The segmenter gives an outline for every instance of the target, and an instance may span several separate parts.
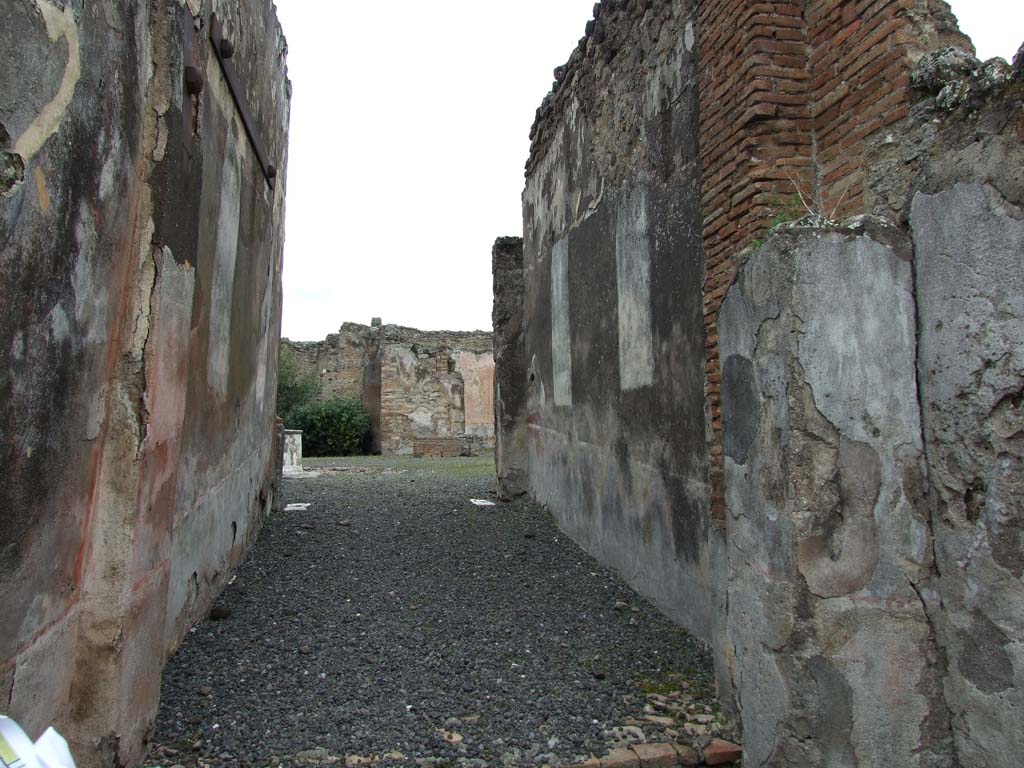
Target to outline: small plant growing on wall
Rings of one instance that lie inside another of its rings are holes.
[[[300,368],[293,351],[282,345],[279,360],[277,395],[277,413],[283,420],[286,428],[298,429],[294,422],[294,416],[297,409],[314,402],[319,392],[319,383],[315,372],[303,372]]]
[[[292,415],[291,428],[303,430],[303,454],[307,456],[341,456],[366,453],[371,427],[369,416],[357,399],[338,398],[325,401],[308,403],[295,409]]]

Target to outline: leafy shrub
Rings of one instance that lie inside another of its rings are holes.
[[[308,403],[295,409],[292,415],[292,428],[303,430],[303,455],[308,456],[338,456],[365,453],[370,433],[370,418],[359,401],[354,399],[339,398],[321,402]]]
[[[294,420],[295,411],[300,407],[313,403],[319,393],[319,383],[315,372],[302,373],[293,351],[284,345],[280,348],[277,394],[277,412],[284,422],[286,428],[297,429]]]

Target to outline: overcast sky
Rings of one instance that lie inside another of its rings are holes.
[[[594,0],[393,0],[386,2],[275,0],[289,45],[288,67],[293,86],[287,190],[283,335],[294,340],[317,340],[337,330],[343,321],[369,322],[372,317],[424,329],[490,329],[491,304],[490,248],[498,235],[521,235],[521,196],[533,114],[551,85],[553,68],[567,60],[591,16]],[[1012,57],[1024,37],[1024,4],[1018,0],[953,0],[952,7],[983,58]]]

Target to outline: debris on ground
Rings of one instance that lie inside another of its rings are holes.
[[[494,488],[493,463],[485,459],[433,461],[403,475],[384,471],[401,465],[398,460],[377,459],[372,472],[324,471],[320,478],[284,482],[285,501],[301,492],[305,514],[272,515],[233,584],[216,601],[231,618],[198,624],[166,668],[155,738],[146,766],[281,768],[315,765],[444,768],[506,768],[580,765],[624,749],[639,766],[638,747],[652,766],[669,759],[668,744],[679,758],[724,756],[716,740],[736,742],[735,727],[715,704],[712,661],[706,647],[673,624],[561,533],[545,509],[522,498],[502,505],[502,515],[478,515],[470,504],[453,510],[452,498],[486,499]]]

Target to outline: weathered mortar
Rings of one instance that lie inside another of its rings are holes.
[[[136,763],[156,712],[162,663],[227,580],[278,495],[278,450],[274,414],[289,89],[284,66],[285,43],[269,0],[149,3],[16,1],[7,8],[0,43],[10,54],[0,64],[0,102],[5,174],[0,210],[3,294],[18,303],[0,317],[0,348],[5,359],[0,376],[0,451],[8,476],[0,492],[4,523],[0,541],[0,603],[8,620],[0,631],[0,704],[36,735],[51,723],[70,738],[79,766]],[[281,169],[273,191],[259,169],[203,28],[215,10],[236,44],[235,65],[271,159]],[[205,72],[206,87],[198,98],[185,91],[185,64]]]

